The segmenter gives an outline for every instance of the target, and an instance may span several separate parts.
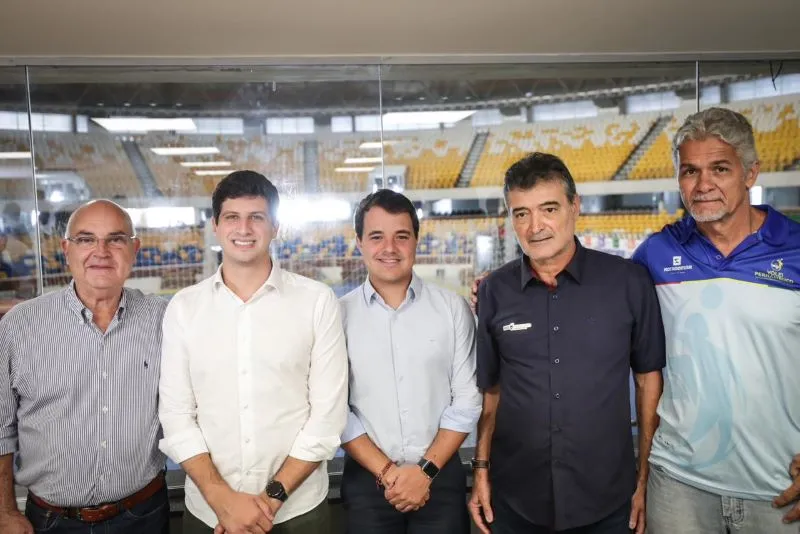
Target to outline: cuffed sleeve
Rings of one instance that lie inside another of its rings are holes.
[[[466,301],[460,297],[456,297],[453,308],[453,314],[455,333],[455,344],[452,362],[451,375],[451,403],[444,411],[440,420],[440,428],[465,433],[470,433],[475,429],[481,412],[482,398],[477,386],[476,365],[476,330],[474,317]]]
[[[365,427],[364,426],[356,414],[351,409],[348,413],[346,426],[341,438],[341,443],[347,443],[366,433]]]
[[[159,416],[165,437],[159,441],[159,448],[174,462],[181,463],[196,455],[208,452],[207,445],[197,422],[197,406],[189,371],[189,357],[184,338],[186,334],[180,319],[180,302],[173,300],[167,307],[163,323],[162,357],[159,390]]]
[[[339,305],[332,290],[328,289],[322,293],[318,300],[314,315],[314,340],[311,353],[311,361],[308,380],[310,415],[294,442],[289,455],[300,460],[316,462],[332,459],[341,441],[341,437],[347,423],[348,413],[348,359]]]

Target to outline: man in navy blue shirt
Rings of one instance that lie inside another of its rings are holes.
[[[661,393],[661,370],[665,363],[663,326],[653,283],[645,269],[622,258],[583,248],[573,234],[581,203],[565,163],[551,154],[534,153],[511,166],[505,177],[505,198],[523,256],[494,271],[480,284],[477,352],[478,384],[483,391],[483,409],[479,424],[470,512],[483,533],[503,534],[564,532],[586,534],[645,532],[645,495],[651,439],[657,425],[656,406]],[[631,369],[635,376],[639,425],[639,472],[635,463],[630,418],[629,380]]]

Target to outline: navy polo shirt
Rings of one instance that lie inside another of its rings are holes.
[[[587,525],[603,519],[630,499],[635,489],[636,471],[630,420],[629,370],[640,373],[662,370],[665,364],[665,341],[660,309],[653,283],[646,269],[628,260],[582,247],[576,240],[577,250],[566,269],[557,276],[557,286],[549,289],[533,275],[527,256],[513,261],[491,273],[479,287],[477,358],[478,384],[483,390],[499,384],[500,398],[492,442],[490,475],[494,499],[500,499],[531,523],[561,530]]]

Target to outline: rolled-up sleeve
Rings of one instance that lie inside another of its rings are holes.
[[[482,398],[477,386],[476,367],[476,336],[475,319],[466,301],[458,296],[453,303],[453,311],[455,342],[451,373],[451,404],[444,410],[440,422],[440,428],[468,434],[474,430],[480,417]]]
[[[347,443],[366,433],[365,427],[357,415],[351,408],[348,413],[346,426],[341,438],[341,443]]]
[[[189,357],[185,342],[186,333],[181,321],[181,301],[173,299],[167,308],[163,322],[163,331],[161,373],[159,387],[159,416],[163,429],[164,437],[159,443],[159,448],[176,463],[181,463],[197,455],[208,452],[207,445],[197,422],[197,406],[189,371]]]
[[[0,455],[5,455],[17,452],[18,448],[17,418],[18,396],[12,386],[12,361],[14,348],[13,343],[13,336],[16,325],[12,324],[13,318],[10,314],[0,321]]]
[[[339,305],[332,290],[325,290],[318,300],[314,314],[314,340],[311,353],[311,361],[308,380],[310,412],[309,418],[295,439],[289,455],[297,459],[312,462],[317,462],[332,459],[341,442],[341,437],[348,420],[348,365],[347,352]]]

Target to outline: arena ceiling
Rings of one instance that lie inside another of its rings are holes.
[[[385,110],[469,109],[495,107],[515,112],[523,105],[591,99],[602,106],[616,106],[623,97],[632,94],[673,90],[691,99],[697,89],[695,78],[697,65],[691,61],[649,63],[425,65],[341,66],[317,65],[257,67],[79,67],[33,66],[29,70],[32,104],[36,111],[71,113],[162,116],[199,115],[240,116],[246,117],[375,113],[381,102]],[[800,72],[800,61],[782,60],[739,62],[704,62],[699,64],[700,86],[717,85],[759,77],[777,77]],[[0,68],[0,104],[5,109],[25,109],[24,69],[17,67]]]
[[[800,41],[797,37],[800,0],[675,0],[667,1],[617,0],[440,0],[367,1],[280,0],[141,0],[137,2],[111,2],[104,0],[4,0],[0,9],[0,105],[9,110],[25,105],[24,65],[29,65],[33,105],[40,111],[164,115],[321,115],[374,112],[382,100],[383,108],[424,109],[494,107],[513,109],[523,104],[592,98],[600,105],[614,106],[626,94],[671,89],[690,96],[695,90],[695,61],[700,61],[701,86],[758,77],[800,72]]]

